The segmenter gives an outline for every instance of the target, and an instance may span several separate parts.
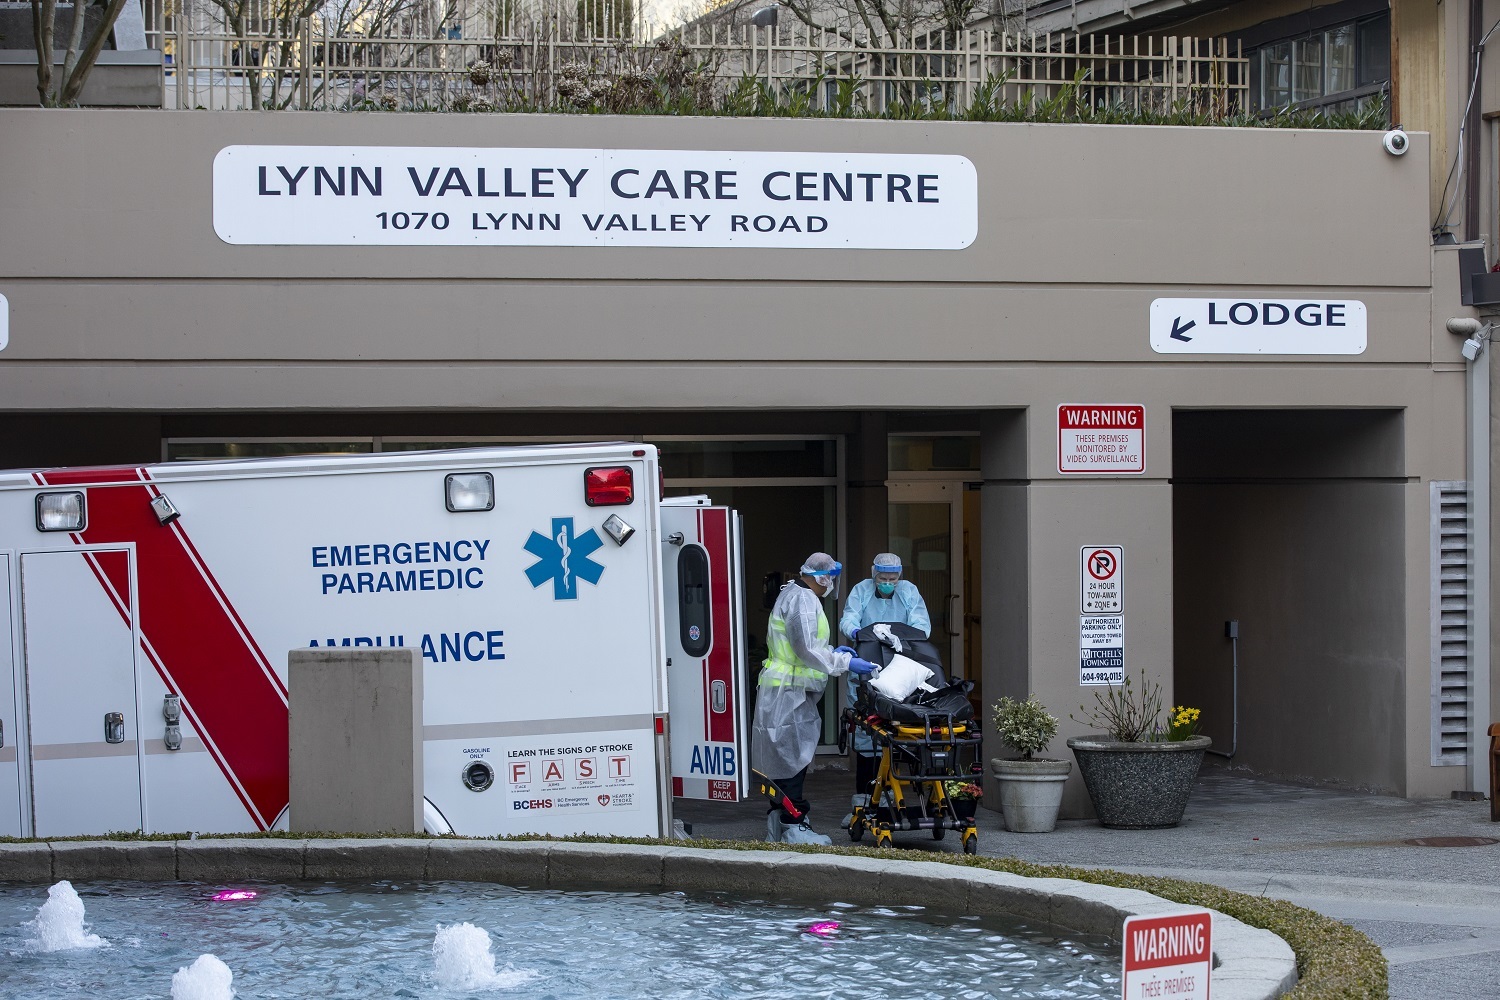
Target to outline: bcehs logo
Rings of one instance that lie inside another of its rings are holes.
[[[512,803],[513,809],[517,810],[540,809],[550,809],[553,805],[553,800],[549,799],[535,799],[531,800],[514,800]]]

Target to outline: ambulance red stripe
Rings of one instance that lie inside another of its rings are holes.
[[[735,740],[735,720],[736,712],[732,657],[734,639],[730,609],[730,583],[728,574],[734,570],[729,555],[728,510],[723,508],[708,508],[701,512],[701,533],[704,545],[710,556],[710,634],[712,641],[708,656],[708,683],[705,689],[712,691],[712,681],[722,681],[726,693],[725,710],[721,712],[708,711],[709,729],[708,739],[712,742],[733,744]]]
[[[191,719],[260,829],[281,812],[288,799],[287,708],[283,685],[198,556],[180,523],[164,529],[149,506],[153,493],[142,469],[58,470],[35,475],[39,484],[51,486],[97,484],[88,493],[88,517],[84,532],[74,538],[86,544],[135,543],[137,554],[137,597],[142,644],[164,681],[181,695]]]
[[[231,619],[248,647],[259,661],[263,672],[280,693],[284,701],[290,696],[286,686],[254,641],[249,631],[218,583],[207,563],[200,555],[178,520],[169,525],[191,557],[196,567],[212,590],[224,611]],[[153,484],[149,488],[153,497],[161,495],[160,489]],[[142,468],[141,476],[149,481],[149,473]]]

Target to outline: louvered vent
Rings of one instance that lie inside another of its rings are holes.
[[[1469,717],[1469,662],[1471,595],[1467,483],[1460,481],[1431,482],[1431,525],[1432,705],[1431,750],[1433,766],[1464,765],[1467,760]]]

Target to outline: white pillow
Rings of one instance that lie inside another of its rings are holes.
[[[895,654],[887,665],[874,675],[869,683],[877,691],[888,698],[898,701],[904,700],[917,690],[932,691],[937,690],[925,682],[933,676],[933,670],[901,654]]]

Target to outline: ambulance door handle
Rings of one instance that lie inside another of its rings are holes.
[[[960,599],[962,595],[951,593],[945,596],[945,617],[944,628],[948,635],[955,637],[961,634],[961,627],[955,630],[954,602]]]
[[[711,710],[715,713],[723,713],[727,708],[727,686],[723,680],[714,680],[711,684]]]
[[[125,719],[123,713],[115,712],[105,713],[104,719],[105,741],[110,744],[116,744],[123,743],[125,738]]]
[[[4,720],[0,718],[0,749],[4,749]]]

